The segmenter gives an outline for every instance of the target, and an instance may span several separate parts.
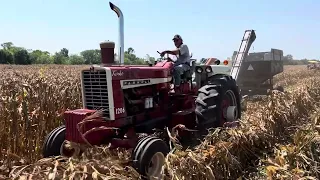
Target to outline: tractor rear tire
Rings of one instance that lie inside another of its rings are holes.
[[[231,91],[236,101],[234,105],[237,106],[237,112],[236,119],[241,119],[241,100],[239,90],[237,85],[235,81],[231,76],[227,75],[216,75],[209,78],[210,84],[202,87],[198,90],[198,96],[196,100],[196,107],[195,111],[196,115],[196,122],[200,129],[204,129],[213,128],[221,126],[223,122],[221,122],[222,118],[223,118],[221,110],[222,108],[222,102],[227,92],[230,93]]]
[[[142,176],[146,176],[149,180],[153,177],[151,176],[156,177],[161,179],[162,166],[164,165],[166,156],[169,152],[169,148],[168,146],[163,140],[153,136],[148,136],[143,138],[142,138],[134,149],[132,155],[133,162],[133,166]]]
[[[46,138],[44,142],[43,149],[43,156],[44,158],[52,156],[57,156],[61,155],[60,151],[61,147],[62,146],[65,139],[65,135],[66,129],[64,125],[61,126],[56,128],[49,133]]]
[[[196,115],[196,122],[199,127],[199,128],[206,127],[207,123],[213,126],[217,126],[218,124],[217,120],[219,115],[216,113],[217,105],[217,98],[219,95],[216,85],[205,85],[198,90],[198,96],[196,100],[196,107],[195,111]]]

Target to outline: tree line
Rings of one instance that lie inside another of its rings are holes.
[[[22,65],[39,64],[63,64],[68,65],[68,64],[72,65],[89,64],[100,64],[101,58],[100,49],[95,49],[85,50],[77,54],[69,54],[69,50],[66,48],[62,48],[59,52],[55,52],[52,56],[48,51],[38,50],[32,50],[21,47],[14,46],[13,42],[6,42],[1,44],[2,49],[0,49],[0,64],[18,64]],[[144,58],[137,57],[133,48],[131,47],[125,51],[124,60],[124,64],[146,64],[147,60],[153,63],[155,60],[155,58],[148,55]],[[117,59],[117,55],[115,54],[115,55]]]
[[[308,61],[318,61],[320,62],[319,60],[315,59],[305,59],[307,58],[301,59],[295,59],[291,54],[287,54],[289,55],[284,56],[283,60],[283,64],[286,65],[306,65],[311,63]]]
[[[2,49],[0,49],[0,64],[18,64],[22,65],[37,64],[68,64],[72,65],[89,64],[100,64],[101,60],[100,49],[95,49],[85,50],[77,54],[69,54],[69,50],[67,48],[63,48],[58,52],[51,54],[47,51],[39,50],[33,50],[27,49],[23,47],[19,47],[15,46],[12,42],[6,42],[1,44]],[[133,48],[131,47],[125,51],[124,60],[124,64],[136,64],[140,65],[145,64],[148,62],[154,63],[155,58],[148,55],[147,54],[145,58],[137,57]],[[288,54],[283,58],[284,65],[302,65],[309,64],[308,59],[304,59],[298,60],[294,59],[292,55]]]

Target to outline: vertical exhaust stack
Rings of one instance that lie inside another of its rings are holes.
[[[115,63],[115,58],[114,53],[115,43],[110,41],[106,41],[108,42],[104,42],[100,43],[101,55],[101,64],[104,65],[110,65]]]
[[[119,63],[122,64],[124,63],[124,20],[122,11],[118,7],[113,4],[114,3],[109,2],[109,3],[111,10],[113,10],[117,15],[119,19],[119,43],[118,41],[119,45],[118,54],[117,54],[119,58]]]

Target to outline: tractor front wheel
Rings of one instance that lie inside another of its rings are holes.
[[[60,155],[60,150],[63,143],[65,139],[65,126],[63,125],[61,126],[56,128],[49,133],[46,138],[44,142],[43,149],[43,157],[57,156]]]
[[[143,138],[139,141],[132,154],[133,162],[133,166],[142,176],[146,176],[149,180],[150,179],[156,178],[161,179],[162,173],[162,168],[165,162],[165,158],[166,156],[169,152],[169,148],[167,144],[162,140],[156,137],[150,136],[148,136]]]
[[[65,137],[66,129],[64,125],[63,125],[61,126],[60,126],[51,131],[47,136],[44,142],[43,149],[43,156],[44,158],[54,156],[59,156],[61,155],[70,157],[70,156],[74,154],[75,150],[73,149],[66,149],[65,146]]]

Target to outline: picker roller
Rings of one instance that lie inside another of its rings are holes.
[[[170,149],[169,132],[177,130],[180,142],[189,141],[191,133],[183,130],[189,129],[196,130],[196,134],[205,134],[210,127],[217,127],[235,123],[241,117],[240,94],[235,80],[231,75],[213,73],[210,66],[202,65],[196,66],[194,61],[190,62],[191,70],[182,75],[181,92],[177,93],[171,93],[173,62],[167,59],[162,59],[154,65],[144,66],[129,66],[123,65],[124,55],[123,14],[118,7],[110,2],[110,7],[117,15],[119,19],[119,55],[120,63],[116,64],[114,60],[114,52],[115,42],[104,42],[100,44],[101,50],[101,65],[88,68],[81,71],[83,109],[70,110],[64,113],[64,125],[52,130],[44,141],[43,156],[47,157],[61,155],[66,156],[79,155],[84,147],[95,145],[108,145],[112,148],[122,147],[123,148],[132,149],[132,157],[133,167],[141,174],[148,177],[154,176],[159,177],[164,160]],[[72,151],[66,147],[69,142],[72,146]],[[192,82],[192,74],[195,74],[195,78]]]

